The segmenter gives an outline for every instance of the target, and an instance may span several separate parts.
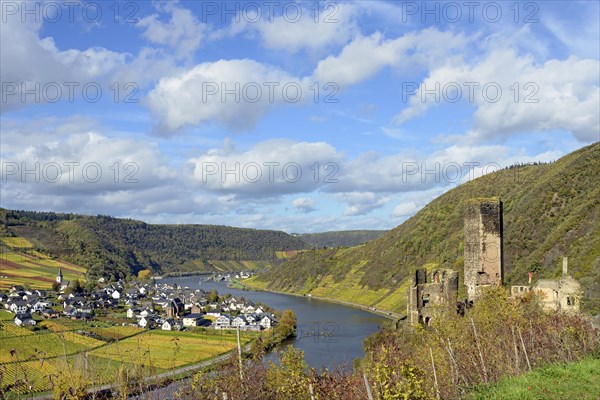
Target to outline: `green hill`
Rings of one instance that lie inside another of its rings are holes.
[[[443,265],[459,271],[462,279],[463,257],[463,211],[465,202],[472,198],[499,196],[504,203],[505,280],[507,285],[527,282],[527,271],[534,271],[536,279],[560,276],[561,256],[569,256],[569,271],[584,287],[584,309],[597,313],[600,308],[600,145],[596,143],[572,153],[550,164],[515,167],[492,173],[464,184],[447,192],[430,203],[414,216],[378,239],[354,248],[326,249],[304,252],[266,273],[251,279],[247,284],[273,290],[305,293],[372,306],[386,310],[405,311],[407,279],[415,267]]]
[[[130,274],[134,274],[143,269],[151,269],[156,272],[222,271],[239,268],[264,267],[278,261],[277,251],[296,250],[309,248],[300,238],[278,231],[248,229],[208,225],[153,225],[138,221],[104,216],[89,216],[44,212],[16,211],[0,209],[0,236],[25,238],[38,251],[84,267],[91,278],[104,276],[123,277]]]
[[[351,230],[347,231],[334,231],[318,233],[294,234],[310,245],[314,248],[352,246],[356,246],[363,243],[380,237],[388,231],[382,230]]]

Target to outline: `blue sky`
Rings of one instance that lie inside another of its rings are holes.
[[[306,232],[347,229],[389,229],[402,223],[435,197],[465,181],[515,163],[555,160],[578,148],[600,140],[600,3],[596,1],[490,2],[397,2],[375,1],[337,2],[223,2],[215,1],[27,2],[2,0],[1,4],[1,207],[112,215],[159,223],[205,223]]]

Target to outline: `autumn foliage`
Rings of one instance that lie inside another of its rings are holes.
[[[304,361],[302,352],[290,346],[281,354],[279,363],[266,363],[259,359],[250,359],[245,362],[241,379],[238,362],[234,359],[216,373],[201,372],[195,376],[191,385],[178,393],[178,398],[185,399],[200,398],[222,400],[225,394],[229,400],[271,400],[320,399],[361,400],[368,399],[367,383],[374,399],[384,400],[407,399],[458,399],[476,385],[494,382],[504,376],[518,375],[537,367],[560,361],[575,361],[598,350],[598,337],[589,321],[581,316],[555,312],[549,313],[542,310],[534,295],[519,300],[511,299],[503,287],[487,291],[479,301],[462,316],[452,309],[445,310],[427,327],[414,327],[404,326],[398,329],[384,329],[366,341],[366,358],[355,364],[354,371],[317,371],[308,367]]]

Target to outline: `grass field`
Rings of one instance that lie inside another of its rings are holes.
[[[505,378],[495,384],[478,387],[463,398],[466,400],[486,399],[493,400],[562,400],[567,399],[590,400],[596,400],[600,398],[600,359],[594,358],[567,364],[559,364],[537,369],[529,373],[516,377]]]
[[[23,383],[24,379],[34,392],[46,391],[51,388],[50,377],[63,376],[71,373],[74,379],[84,379],[92,385],[97,385],[112,382],[121,367],[143,366],[146,374],[154,374],[178,367],[200,362],[237,348],[236,332],[196,329],[192,331],[176,332],[158,330],[147,331],[131,326],[113,326],[104,322],[95,321],[91,324],[63,319],[40,321],[39,325],[47,329],[35,332],[13,325],[10,313],[0,309],[0,370],[2,377],[0,384],[0,391],[23,394],[27,392]],[[242,332],[241,337],[244,345],[258,334],[251,332]],[[77,333],[81,331],[92,332],[100,336],[104,341]]]
[[[277,251],[275,252],[278,259],[286,259],[291,258],[297,255],[302,250],[291,250],[287,251]]]
[[[26,336],[35,334],[33,332],[25,328],[19,327],[15,325],[12,321],[0,321],[0,341],[5,338]]]
[[[234,349],[237,345],[235,332],[208,330],[201,332],[180,332],[155,330],[131,337],[93,351],[89,354],[121,362],[126,362],[165,369],[169,369],[202,361]],[[242,343],[248,342],[255,335],[248,333],[242,333]]]
[[[33,248],[33,246],[27,239],[19,237],[0,237],[0,242],[13,249]]]
[[[57,356],[66,354],[68,355],[77,353],[97,347],[105,344],[105,342],[70,332],[57,333],[49,332],[18,336],[7,336],[0,338],[1,347],[3,351],[0,351],[0,363],[26,360],[30,357],[43,354],[44,358]],[[12,356],[10,352],[11,348],[15,350]]]
[[[73,373],[81,373],[85,365],[85,379],[94,384],[102,384],[112,381],[122,362],[89,355],[90,351],[106,345],[108,341],[129,337],[144,331],[140,328],[116,326],[96,321],[92,324],[64,319],[39,321],[38,325],[47,329],[35,332],[13,325],[12,320],[13,314],[0,309],[0,370],[4,372],[0,387],[15,393],[25,393],[25,389],[14,385],[21,380],[27,380],[33,391],[44,391],[50,389],[50,375],[66,374],[71,367]],[[105,341],[79,334],[80,331],[92,332],[106,339]]]
[[[46,289],[50,289],[55,281],[58,269],[62,269],[64,281],[69,281],[77,279],[84,282],[86,269],[57,259],[53,259],[42,253],[33,250],[32,245],[26,239],[18,237],[2,237],[0,240],[4,246],[0,255],[0,289],[7,289],[14,285],[28,285],[37,288]]]
[[[53,332],[61,332],[77,330],[82,330],[93,333],[109,341],[123,339],[145,331],[144,329],[134,326],[124,326],[118,325],[114,326],[110,324],[96,321],[92,324],[84,322],[61,319],[57,320],[46,320],[39,323],[39,325],[44,327]]]
[[[22,387],[14,383],[26,379],[34,392],[47,391],[51,389],[51,380],[60,375],[70,380],[83,379],[91,385],[99,385],[114,382],[116,375],[121,367],[131,368],[133,364],[113,360],[82,353],[66,357],[62,357],[46,360],[34,360],[17,363],[2,364],[4,374],[1,385],[4,390],[22,394],[28,392]],[[147,370],[155,374],[165,371],[159,367]]]

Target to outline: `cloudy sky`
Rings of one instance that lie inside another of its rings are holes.
[[[158,223],[204,223],[305,232],[346,229],[387,229],[399,225],[431,200],[455,185],[518,162],[551,161],[600,139],[599,1],[481,2],[302,1],[238,2],[201,1],[29,2],[1,0],[1,206],[5,208],[114,215]]]

